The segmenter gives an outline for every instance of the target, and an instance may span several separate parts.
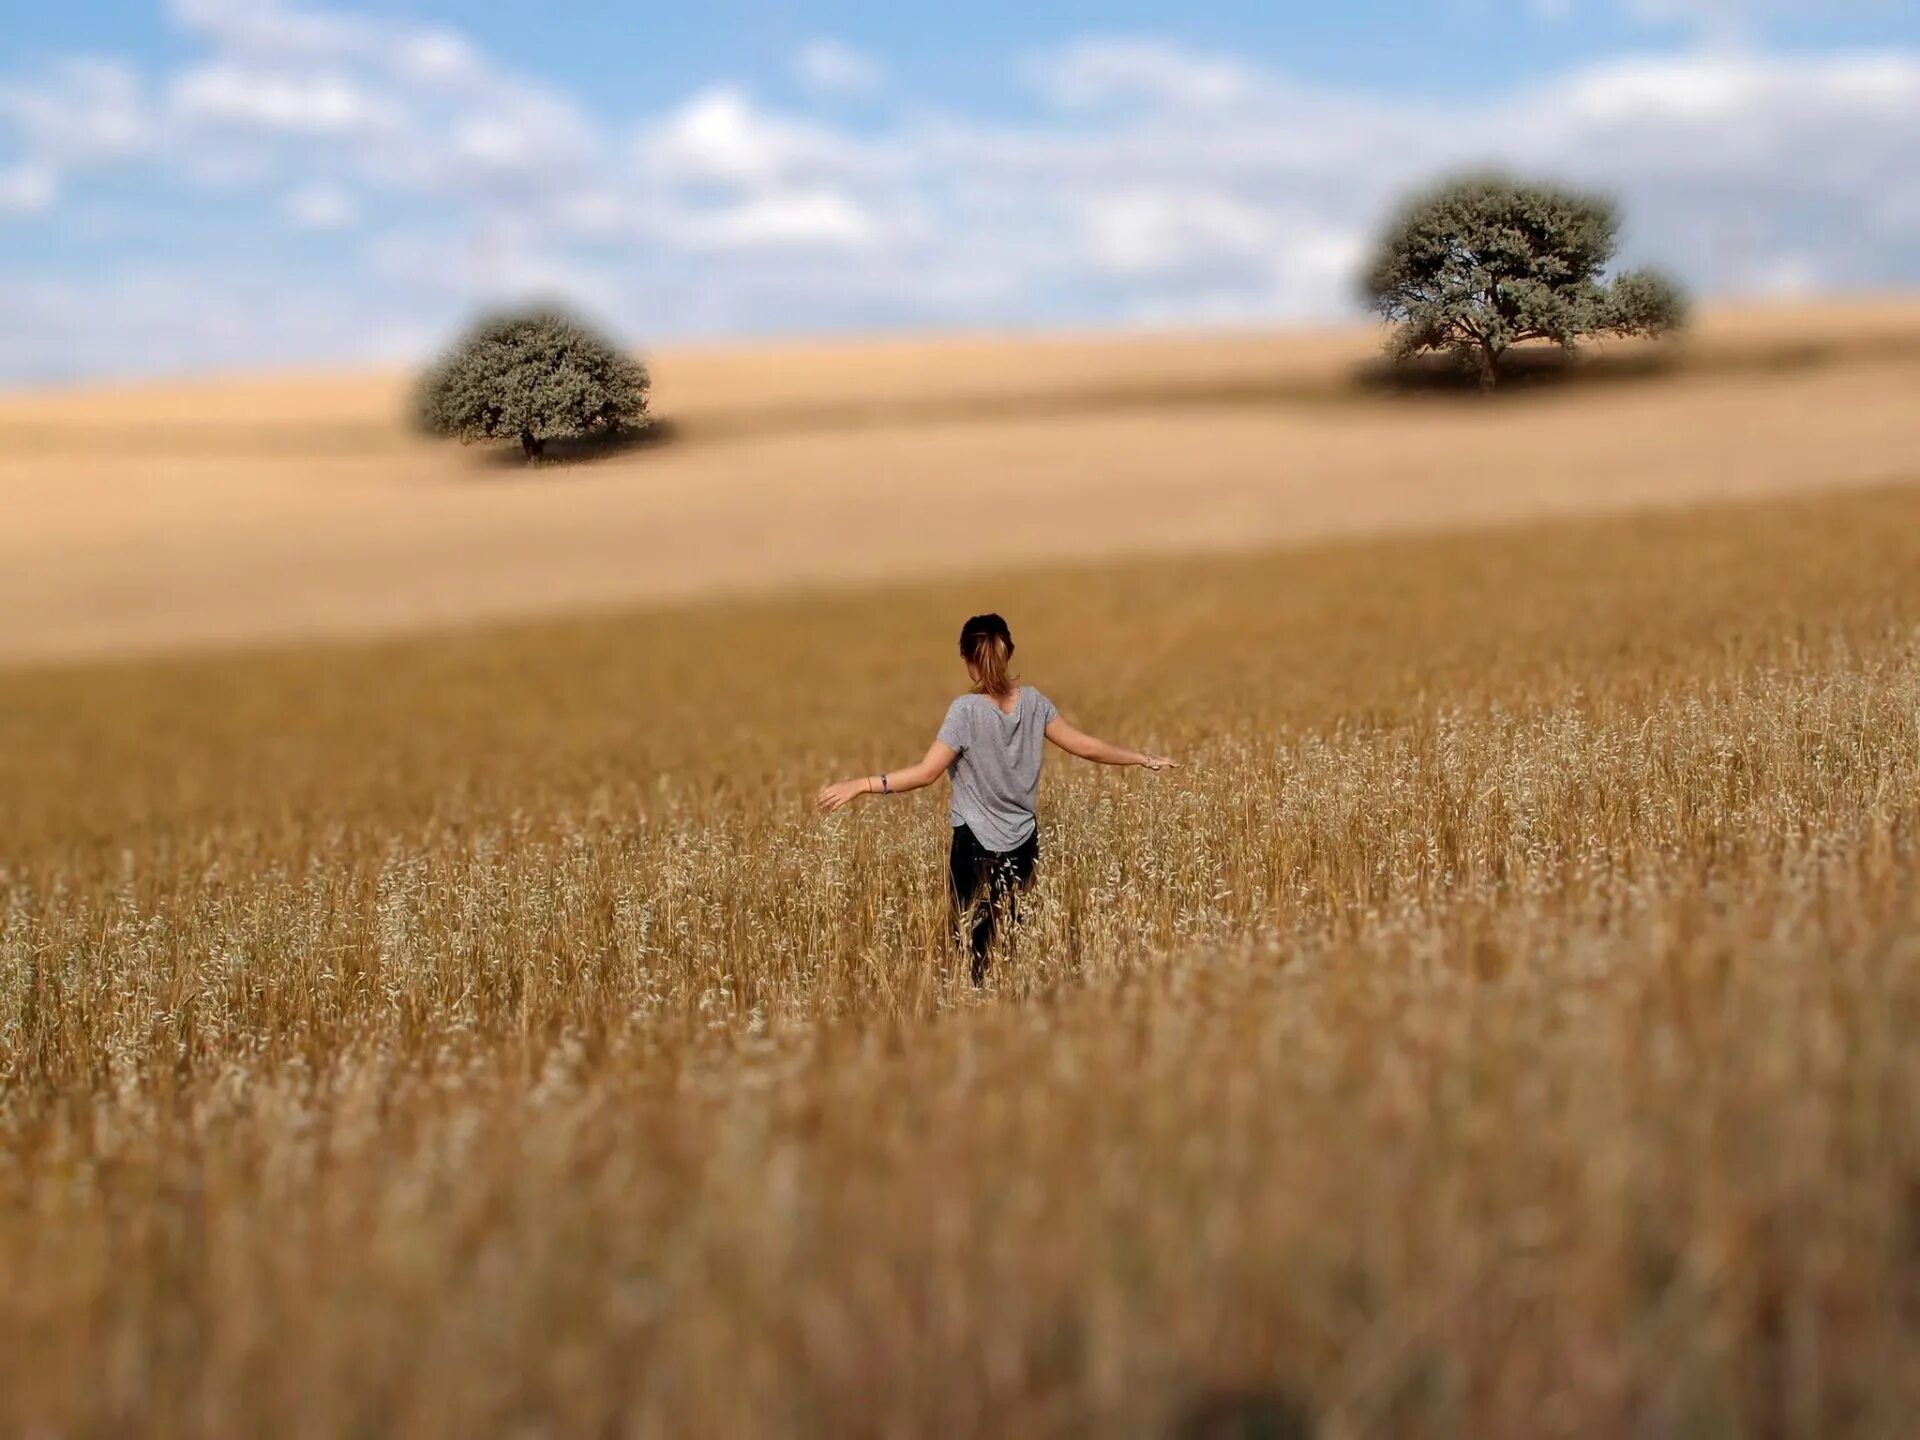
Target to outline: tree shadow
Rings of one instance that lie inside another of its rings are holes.
[[[1248,1387],[1219,1389],[1201,1394],[1178,1416],[1169,1432],[1168,1440],[1314,1440],[1318,1428],[1310,1411],[1298,1399],[1279,1388]]]
[[[541,458],[528,460],[514,440],[488,446],[478,458],[478,465],[487,471],[516,475],[551,477],[556,470],[575,470],[672,444],[680,437],[679,429],[671,419],[656,419],[641,427],[629,427],[618,431],[547,441]]]
[[[1730,353],[1699,352],[1681,343],[1661,343],[1611,351],[1584,348],[1572,354],[1552,346],[1528,346],[1510,351],[1501,364],[1497,388],[1482,392],[1477,368],[1450,354],[1424,354],[1397,361],[1379,357],[1359,364],[1350,375],[1354,389],[1364,395],[1496,396],[1554,392],[1564,388],[1648,382],[1681,375],[1778,374],[1816,369],[1849,358],[1912,354],[1912,346],[1903,340],[1898,345],[1793,341]]]
[[[1496,389],[1483,392],[1477,368],[1450,354],[1424,354],[1397,361],[1383,358],[1366,361],[1356,368],[1352,377],[1357,388],[1366,393],[1391,395],[1494,396],[1550,391],[1572,386],[1600,385],[1651,380],[1672,375],[1682,368],[1682,356],[1671,350],[1635,350],[1624,353],[1568,353],[1558,347],[1512,350],[1501,363]]]

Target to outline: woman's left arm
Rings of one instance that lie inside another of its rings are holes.
[[[1177,767],[1178,762],[1168,757],[1129,749],[1086,734],[1070,724],[1056,714],[1045,727],[1045,738],[1070,754],[1100,764],[1115,766],[1141,766],[1155,771]]]
[[[957,757],[958,751],[937,739],[920,762],[904,768],[825,785],[816,796],[816,808],[824,813],[831,813],[866,795],[888,793],[904,793],[931,785],[945,773]]]

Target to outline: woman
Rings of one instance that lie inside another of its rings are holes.
[[[1166,757],[1125,749],[1084,734],[1065,721],[1040,691],[1017,683],[1008,668],[1015,647],[1006,622],[996,613],[969,618],[960,635],[960,651],[974,689],[953,702],[932,746],[918,765],[823,786],[817,797],[817,809],[831,813],[864,796],[904,793],[931,785],[944,773],[952,778],[949,820],[953,830],[949,875],[956,938],[968,931],[974,984],[982,983],[1000,908],[1015,909],[1016,895],[1030,886],[1039,851],[1035,806],[1044,737],[1074,756],[1104,764],[1165,769],[1176,763]]]

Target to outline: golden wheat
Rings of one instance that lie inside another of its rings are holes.
[[[1920,896],[1913,865],[1920,759],[1920,493],[1905,489],[1819,502],[1223,560],[1165,561],[359,648],[0,677],[0,787],[8,797],[0,918],[0,1428],[68,1433],[966,1435],[1274,1433],[1309,1416],[1327,1435],[1901,1435],[1918,1407]],[[804,806],[813,781],[918,753],[957,675],[949,631],[985,595],[1013,617],[1026,670],[1078,721],[1181,753],[1178,776],[1051,768],[1036,902],[980,994],[946,948],[939,802],[921,798],[820,822]]]

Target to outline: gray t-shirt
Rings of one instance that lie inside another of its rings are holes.
[[[1058,713],[1045,696],[1031,686],[1021,687],[1013,713],[1004,713],[995,701],[978,693],[963,695],[952,703],[937,738],[960,753],[949,771],[952,787],[950,821],[955,828],[966,824],[982,847],[1001,854],[1018,849],[1034,833],[1036,797],[1047,723]]]

